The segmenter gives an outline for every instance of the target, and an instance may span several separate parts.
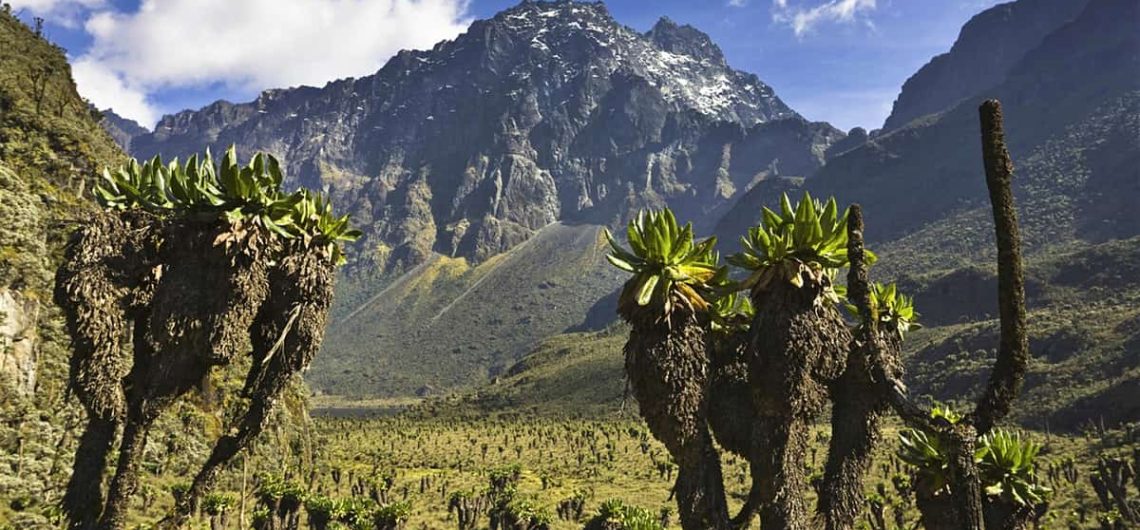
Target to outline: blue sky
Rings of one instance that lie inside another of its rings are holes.
[[[68,50],[81,93],[101,107],[109,107],[150,127],[163,114],[199,107],[218,99],[251,100],[262,90],[300,84],[321,85],[334,78],[369,75],[401,48],[424,48],[459,33],[474,19],[487,17],[518,2],[514,0],[8,0],[26,21],[37,15],[45,17],[47,36]],[[999,2],[991,0],[609,0],[607,5],[617,21],[644,32],[663,15],[705,31],[722,47],[732,67],[758,74],[793,108],[810,119],[828,121],[840,128],[881,126],[904,80],[932,57],[949,49],[963,24],[975,13]]]

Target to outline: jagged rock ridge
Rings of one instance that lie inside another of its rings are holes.
[[[120,116],[111,109],[101,110],[102,118],[99,123],[103,128],[125,152],[130,152],[132,140],[136,137],[147,135],[150,131],[145,127],[133,120]]]
[[[334,194],[365,230],[357,264],[375,263],[381,271],[406,270],[436,253],[481,261],[509,249],[555,221],[613,223],[641,205],[670,204],[706,225],[757,180],[776,174],[806,176],[822,165],[827,147],[844,136],[829,125],[809,123],[790,109],[758,77],[732,69],[708,35],[664,18],[645,34],[616,23],[602,3],[524,2],[487,20],[475,21],[465,33],[428,51],[401,51],[373,76],[332,82],[324,87],[265,91],[256,101],[244,104],[218,102],[203,109],[164,117],[154,133],[133,138],[132,153],[143,158],[160,152],[167,157],[235,144],[244,151],[267,150],[283,158],[295,183]]]

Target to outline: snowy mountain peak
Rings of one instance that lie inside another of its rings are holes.
[[[664,17],[649,31],[643,34],[616,22],[602,3],[528,1],[496,15],[487,27],[477,24],[456,43],[478,36],[487,45],[496,65],[511,69],[514,79],[532,76],[536,68],[558,72],[565,82],[584,77],[608,77],[618,74],[640,78],[660,91],[665,100],[681,109],[692,109],[704,115],[749,126],[762,122],[795,116],[775,95],[771,88],[752,75],[737,71],[728,66],[721,51],[706,34],[688,25],[680,25]]]

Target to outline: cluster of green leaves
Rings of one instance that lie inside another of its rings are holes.
[[[725,332],[741,330],[746,330],[750,325],[755,315],[755,309],[750,298],[742,292],[733,291],[716,298],[712,304],[712,328],[716,331],[721,331]]]
[[[231,508],[236,505],[237,498],[232,494],[217,492],[211,492],[202,500],[202,508],[203,512],[209,515],[219,515],[227,511]]]
[[[981,437],[977,458],[979,466],[979,472],[986,484],[985,490],[988,495],[1000,496],[1019,505],[1034,505],[1044,502],[1052,490],[1039,483],[1036,474],[1036,458],[1042,447],[1039,443],[1021,437],[1020,433],[998,429]]]
[[[262,153],[255,154],[247,165],[239,166],[235,148],[231,146],[216,166],[208,149],[201,160],[196,154],[180,165],[177,159],[166,165],[158,156],[142,164],[132,159],[115,171],[105,170],[94,192],[97,200],[103,207],[116,210],[141,209],[160,215],[213,214],[223,216],[232,223],[251,221],[284,238],[300,238],[307,242],[325,246],[337,264],[345,262],[341,243],[355,241],[362,234],[350,227],[348,215],[336,216],[333,212],[331,202],[323,196],[303,190],[287,193],[282,190],[283,174],[279,163],[273,156]]]
[[[393,527],[401,525],[406,522],[411,513],[411,504],[407,501],[398,501],[379,506],[374,509],[372,513],[373,519],[379,526],[384,527],[384,526]]]
[[[650,511],[640,507],[628,505],[618,499],[609,499],[602,503],[597,517],[604,523],[616,524],[618,529],[623,530],[664,530],[659,517]]]
[[[283,501],[302,503],[306,496],[306,489],[301,483],[275,475],[265,474],[257,478],[258,485],[255,491],[255,495],[263,504],[270,505]]]
[[[766,289],[776,281],[785,281],[797,287],[803,287],[805,277],[812,277],[825,286],[824,296],[833,303],[839,302],[844,293],[842,286],[832,286],[837,271],[848,264],[846,227],[849,209],[840,214],[836,200],[831,198],[824,204],[806,193],[795,206],[786,194],[782,195],[780,213],[763,207],[761,224],[751,228],[742,241],[743,251],[729,257],[727,262],[749,273],[743,282],[729,281],[727,268],[720,266],[714,237],[695,244],[691,224],[680,226],[670,209],[642,212],[628,224],[626,234],[631,249],[624,249],[607,229],[604,233],[613,251],[606,258],[615,266],[634,275],[620,294],[619,307],[638,306],[660,308],[662,317],[667,320],[676,300],[695,311],[709,311],[716,330],[732,330],[746,327],[755,313],[749,298],[737,295],[739,290],[750,289],[754,295]],[[893,284],[884,287],[876,284],[872,289],[872,300],[879,308],[883,322],[903,333],[916,325],[913,299],[899,293]],[[873,264],[877,258],[871,251],[864,251],[868,263]]]
[[[548,510],[538,507],[531,498],[520,496],[515,496],[503,508],[503,515],[509,516],[509,518],[523,524],[528,528],[534,529],[541,528],[549,528],[553,521],[553,517]]]
[[[658,211],[641,212],[627,226],[627,240],[631,248],[627,250],[617,243],[607,229],[604,234],[612,249],[607,258],[613,265],[634,275],[623,290],[619,302],[619,307],[650,306],[661,309],[660,314],[666,321],[678,303],[692,311],[708,310],[713,286],[727,278],[727,270],[717,265],[718,255],[713,251],[715,237],[695,243],[691,223],[681,227],[668,207]]]
[[[986,494],[1023,506],[1037,505],[1047,500],[1051,489],[1039,483],[1036,473],[1036,461],[1041,445],[1031,440],[1023,439],[1020,434],[996,428],[979,439],[975,457]],[[899,433],[900,448],[898,452],[900,459],[916,468],[918,473],[918,485],[933,493],[949,486],[949,455],[940,435],[919,429],[906,429]],[[945,420],[952,424],[961,420],[961,415],[947,407],[935,405],[930,413],[932,418]]]
[[[311,524],[326,525],[331,522],[337,522],[352,528],[367,529],[393,526],[405,522],[411,514],[411,503],[404,501],[379,505],[370,499],[350,498],[336,499],[320,494],[307,494],[304,500],[304,506]]]
[[[169,488],[171,495],[176,501],[180,501],[186,493],[190,490],[191,484],[187,482],[177,482],[170,485]]]
[[[894,283],[884,284],[875,282],[870,285],[870,301],[876,312],[880,325],[901,335],[905,335],[909,330],[922,328],[917,320],[920,315],[915,310],[913,298],[898,291],[897,287]],[[850,314],[858,318],[858,310],[852,303],[847,303],[846,308]]]
[[[825,204],[813,198],[806,191],[799,203],[793,206],[787,194],[781,195],[781,213],[763,207],[761,224],[750,228],[747,235],[741,238],[743,251],[728,258],[730,263],[751,273],[742,286],[751,289],[754,293],[762,291],[776,281],[786,281],[798,287],[804,286],[804,273],[819,280],[848,264],[846,227],[849,208],[840,218],[836,200],[832,198]],[[866,252],[868,261],[874,263],[874,253]]]

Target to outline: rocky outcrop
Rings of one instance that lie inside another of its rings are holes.
[[[132,151],[137,157],[187,155],[209,146],[216,152],[233,143],[242,151],[266,150],[283,159],[294,184],[329,193],[348,208],[365,233],[356,253],[358,266],[374,264],[382,271],[407,270],[435,253],[479,262],[514,247],[554,221],[614,223],[642,206],[671,204],[706,226],[764,173],[779,170],[807,176],[822,164],[827,147],[845,135],[826,124],[809,123],[792,111],[757,76],[732,69],[710,38],[694,28],[663,19],[644,35],[616,22],[602,3],[524,2],[489,19],[474,22],[465,33],[428,51],[401,51],[374,75],[332,82],[323,87],[265,91],[256,101],[243,104],[221,103],[163,118],[153,133],[132,139]]]
[[[25,181],[0,162],[0,389],[11,389],[18,395],[29,395],[34,391],[36,382],[38,329],[41,309],[36,293],[45,292],[51,275],[46,231],[48,224],[44,209],[44,202]]]
[[[101,111],[102,117],[99,123],[103,128],[125,152],[129,152],[133,138],[144,135],[149,133],[150,131],[135,121],[121,116],[117,114],[111,109]]]
[[[24,297],[19,292],[0,287],[0,380],[0,384],[14,390],[17,394],[27,396],[33,394],[36,384],[37,366],[36,349],[38,336],[37,331],[40,308],[38,301]]]

